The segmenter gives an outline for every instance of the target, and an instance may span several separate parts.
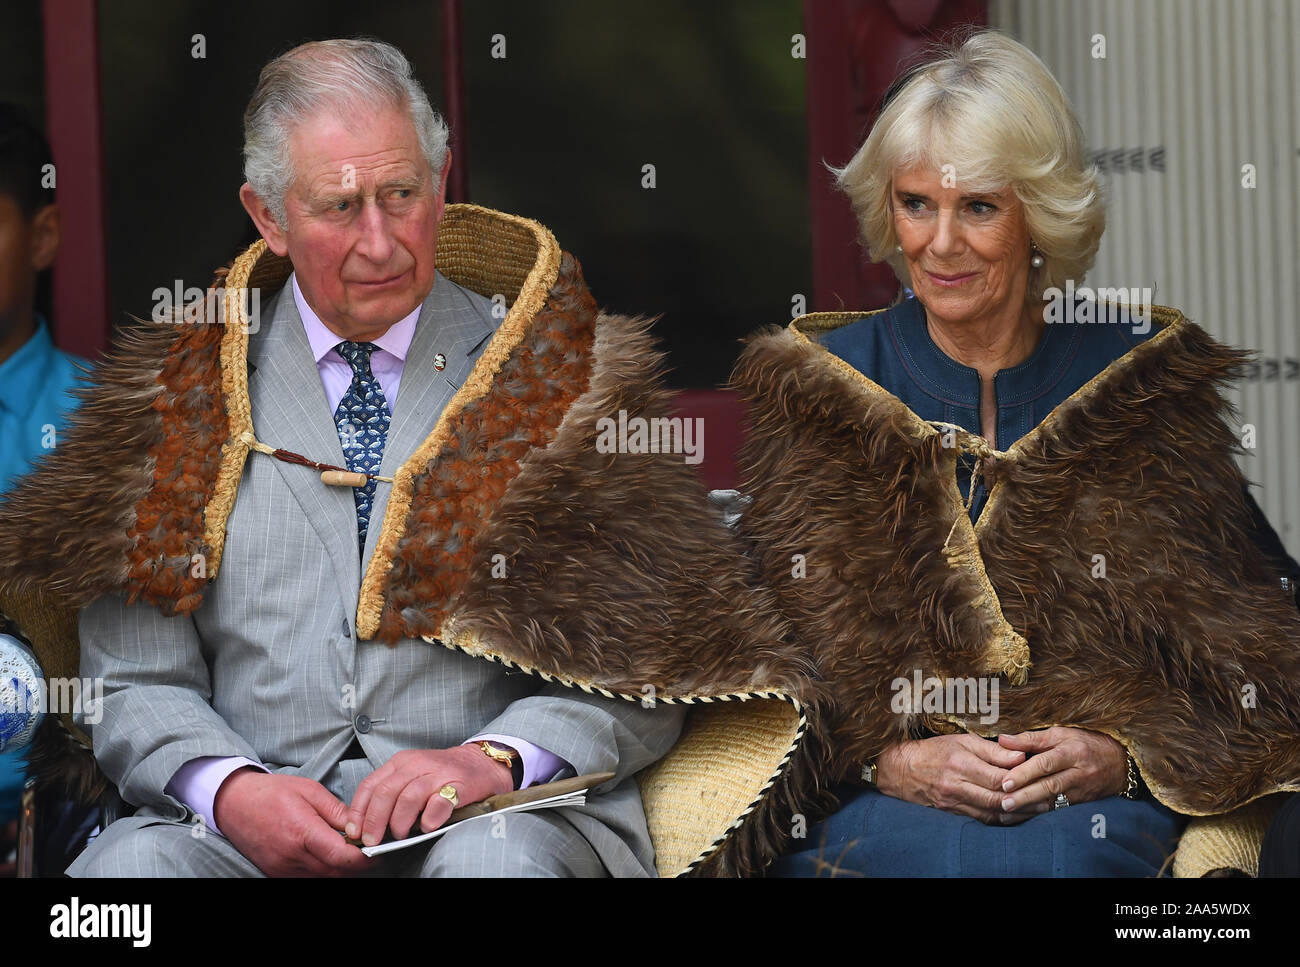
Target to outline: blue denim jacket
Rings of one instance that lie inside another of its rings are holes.
[[[889,309],[827,333],[820,340],[825,347],[904,402],[923,420],[949,422],[978,435],[982,433],[980,407],[981,387],[978,371],[953,361],[932,341],[921,302],[911,297]],[[1023,363],[997,373],[993,382],[997,411],[996,449],[1006,450],[1043,420],[1050,411],[1136,345],[1150,338],[1156,330],[1126,317],[1124,323],[1086,324],[1070,322],[1047,325],[1037,348]],[[977,518],[988,495],[982,483],[971,502],[971,518]],[[967,494],[972,460],[964,459],[958,473],[963,495]]]

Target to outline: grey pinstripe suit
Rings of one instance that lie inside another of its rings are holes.
[[[245,755],[272,770],[317,779],[346,803],[363,777],[402,749],[453,747],[481,730],[514,735],[551,750],[582,772],[616,770],[618,779],[582,808],[508,818],[505,838],[489,839],[486,822],[452,833],[419,860],[426,875],[560,873],[653,874],[653,854],[633,773],[666,753],[680,732],[682,712],[669,704],[648,710],[632,703],[589,696],[419,641],[405,640],[392,647],[356,640],[354,625],[361,577],[352,491],[320,484],[318,472],[253,453],[247,460],[232,513],[220,572],[194,616],[165,618],[149,606],[126,606],[120,596],[103,597],[81,613],[82,675],[106,679],[102,721],[91,730],[98,761],[136,813],[111,824],[72,867],[73,875],[256,874],[256,869],[219,835],[193,836],[190,810],[163,790],[180,766],[195,757]],[[420,313],[396,401],[380,473],[390,476],[427,435],[497,326],[489,301],[439,276]],[[289,286],[263,308],[261,329],[250,337],[250,392],[254,425],[261,441],[337,465],[345,463],[332,414]],[[364,558],[374,550],[391,485],[379,483]],[[338,761],[355,736],[368,758]],[[433,366],[438,351],[448,358],[443,372]]]

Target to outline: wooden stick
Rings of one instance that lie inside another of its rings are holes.
[[[390,483],[394,483],[394,478],[377,474],[352,471],[342,467],[317,462],[294,452],[278,448],[274,449],[256,439],[251,432],[245,431],[241,436],[241,440],[253,450],[269,455],[278,460],[319,470],[323,484],[334,486],[364,487],[369,479]]]
[[[453,811],[446,824],[450,824],[494,812],[506,807],[527,803],[592,788],[613,779],[616,773],[602,772],[559,780],[489,797],[484,800],[459,807]]]

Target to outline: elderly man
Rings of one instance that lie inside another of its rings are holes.
[[[654,872],[653,851],[633,774],[667,752],[681,729],[679,706],[628,702],[541,682],[406,634],[388,644],[363,640],[357,601],[375,548],[394,560],[386,512],[394,473],[424,442],[502,324],[489,297],[454,283],[434,268],[450,154],[446,132],[399,50],[377,41],[337,40],[302,45],[266,65],[245,115],[245,173],[240,198],[272,253],[291,259],[293,275],[253,321],[247,351],[252,425],[263,440],[361,476],[353,488],[328,487],[312,469],[255,454],[243,468],[226,525],[221,569],[192,613],[172,615],[121,593],[107,594],[81,610],[82,677],[104,679],[106,694],[92,732],[97,762],[137,811],[108,825],[69,870],[75,876],[351,874],[365,871],[425,875],[644,875]],[[389,860],[369,859],[358,846],[438,828],[458,806],[567,774],[602,770],[617,774],[586,806],[511,815],[506,826],[483,822],[456,827],[432,846],[408,850]]]

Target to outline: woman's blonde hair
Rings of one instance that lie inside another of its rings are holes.
[[[1045,261],[1040,269],[1031,266],[1027,297],[1037,300],[1048,286],[1062,287],[1067,278],[1079,282],[1094,261],[1106,220],[1097,167],[1086,160],[1082,128],[1062,88],[1040,59],[1022,44],[994,31],[980,31],[914,69],[884,107],[861,148],[843,169],[832,169],[855,209],[872,261],[887,260],[904,283],[910,285],[905,259],[894,250],[898,242],[892,209],[891,184],[895,170],[919,166],[952,173],[962,190],[979,193],[1011,187],[1023,205],[1030,238]]]

